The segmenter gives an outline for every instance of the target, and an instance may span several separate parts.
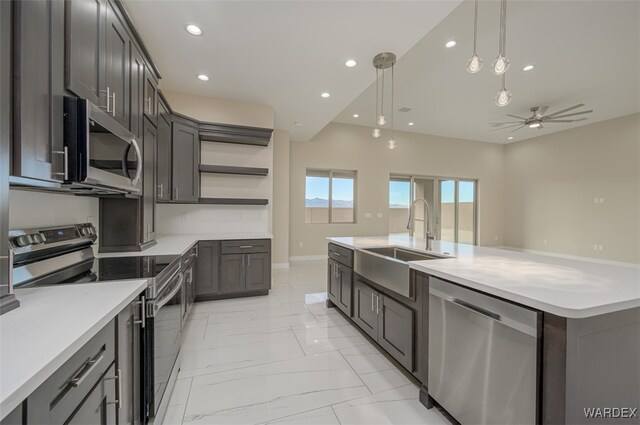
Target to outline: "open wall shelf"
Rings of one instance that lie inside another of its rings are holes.
[[[268,199],[241,198],[240,198],[199,198],[199,204],[224,205],[268,205]]]
[[[239,175],[258,176],[268,176],[269,168],[243,167],[236,166],[216,165],[208,165],[200,164],[200,171],[206,173],[229,174]]]

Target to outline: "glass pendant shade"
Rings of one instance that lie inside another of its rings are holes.
[[[505,57],[501,55],[499,55],[492,63],[492,72],[496,75],[501,75],[505,73],[509,67],[510,63],[510,61]]]
[[[467,72],[471,73],[473,74],[478,72],[482,68],[483,62],[481,58],[476,54],[475,54],[468,60],[467,65]]]
[[[385,116],[383,115],[379,115],[377,119],[377,124],[381,126],[384,126],[386,123],[387,122]]]
[[[396,141],[392,138],[393,139],[388,140],[387,145],[388,149],[392,150],[396,148],[397,146],[397,145]]]
[[[375,138],[379,138],[381,135],[381,131],[378,127],[374,128],[372,132],[372,136]]]
[[[512,96],[512,95],[507,89],[503,87],[498,93],[495,99],[495,104],[498,106],[503,107],[509,104],[511,100]]]

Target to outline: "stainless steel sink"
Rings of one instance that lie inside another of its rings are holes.
[[[377,247],[356,249],[354,257],[354,271],[363,277],[377,284],[403,296],[410,298],[415,298],[414,292],[411,287],[410,282],[410,271],[408,261],[416,261],[448,258],[450,257],[424,253],[397,246],[388,246],[384,247]]]

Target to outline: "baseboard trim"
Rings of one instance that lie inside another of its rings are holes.
[[[272,269],[288,269],[290,265],[289,262],[283,262],[281,263],[273,263],[272,265]]]
[[[294,256],[289,258],[290,262],[310,261],[314,261],[323,260],[327,258],[327,255],[313,255],[311,256]]]
[[[491,246],[488,248],[494,248],[511,251],[540,255],[559,258],[581,261],[593,262],[603,264],[618,266],[623,266],[636,268],[640,268],[640,264],[604,259],[593,257],[578,256],[547,251],[518,248],[509,246]]]

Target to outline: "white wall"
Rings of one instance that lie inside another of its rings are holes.
[[[243,206],[209,205],[169,204],[157,204],[157,223],[158,229],[157,233],[162,234],[187,233],[213,233],[244,232],[270,232],[269,224],[270,224],[269,210],[263,206]]]
[[[290,140],[288,131],[275,130],[273,137],[273,146],[274,150],[273,161],[273,230],[272,259],[273,263],[279,264],[288,263],[289,259],[289,196],[290,188],[289,184],[290,168]]]
[[[388,234],[388,187],[390,174],[404,174],[453,177],[478,179],[479,201],[478,209],[480,226],[479,241],[481,245],[502,245],[504,157],[504,146],[495,144],[402,132],[397,132],[398,148],[392,151],[386,148],[386,139],[372,139],[370,127],[331,123],[309,142],[292,142],[290,164],[290,257],[300,257],[322,255],[326,253],[326,236],[368,236]],[[332,168],[357,171],[356,224],[306,224],[304,219],[305,205],[305,173],[307,168]],[[365,213],[371,213],[373,218],[365,218]],[[381,213],[383,218],[377,218],[377,213]]]
[[[12,189],[10,193],[10,208],[9,223],[10,229],[15,229],[83,223],[90,221],[98,226],[98,199],[94,198],[69,195]]]
[[[506,166],[504,216],[505,245],[518,248],[630,262],[640,262],[640,113],[626,116],[507,145],[505,149]],[[593,251],[593,244],[603,245],[603,251]],[[594,203],[594,198],[603,199],[604,203]]]

